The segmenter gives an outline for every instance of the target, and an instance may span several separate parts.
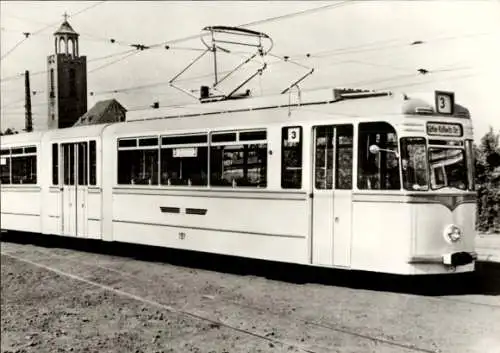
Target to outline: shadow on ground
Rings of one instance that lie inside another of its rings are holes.
[[[262,277],[274,280],[298,284],[311,283],[360,289],[383,291],[433,296],[450,295],[480,294],[485,295],[500,295],[500,263],[484,262],[477,262],[475,273],[432,276],[403,276],[345,270],[331,269],[235,257],[141,245],[71,238],[33,234],[10,232],[2,235],[2,242],[10,242],[20,244],[31,244],[48,248],[61,248],[117,256],[145,261],[158,262],[196,269],[214,271],[239,275],[246,275]]]

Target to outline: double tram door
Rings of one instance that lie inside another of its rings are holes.
[[[63,235],[67,236],[86,237],[87,233],[87,211],[89,156],[88,149],[88,142],[78,142],[76,143],[69,143],[61,144],[62,176],[62,205]]]
[[[313,141],[312,210],[312,263],[316,265],[350,267],[350,256],[352,209],[353,157],[353,125],[328,125],[314,127],[313,136]]]

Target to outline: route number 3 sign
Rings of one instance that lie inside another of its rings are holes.
[[[443,114],[453,114],[454,98],[454,94],[450,92],[446,92],[436,91],[435,95],[436,99],[436,109],[438,113]]]
[[[288,137],[287,142],[292,143],[296,143],[300,142],[300,129],[299,127],[295,127],[293,128],[289,128],[288,131]]]

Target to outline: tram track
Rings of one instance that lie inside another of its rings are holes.
[[[185,315],[198,320],[205,321],[218,326],[224,327],[242,334],[249,335],[259,339],[286,347],[292,347],[302,352],[313,353],[317,353],[317,352],[293,343],[286,342],[253,332],[230,325],[221,321],[202,316],[185,310],[175,308],[128,292],[104,284],[89,280],[80,276],[63,271],[31,260],[2,251],[1,255],[52,272],[64,277],[67,277],[86,284],[109,291],[118,295],[141,302],[167,311],[168,312]]]
[[[289,342],[238,327],[219,320],[197,314],[190,311],[184,310],[133,294],[128,291],[123,290],[92,280],[43,264],[37,261],[32,260],[4,251],[1,254],[29,264],[91,285],[141,302],[171,312],[181,314],[216,325],[219,325],[228,329],[286,347],[292,347],[298,351],[316,353],[316,351],[306,347],[296,342]],[[258,312],[270,314],[281,318],[312,327],[316,327],[343,334],[369,341],[378,345],[380,344],[400,348],[414,352],[436,353],[438,351],[406,343],[399,342],[386,338],[362,333],[342,327],[340,327],[327,323],[307,320],[291,315],[257,307],[219,296],[213,296],[201,295],[202,298],[209,299],[215,304],[218,302],[223,302]],[[63,255],[55,254],[38,248],[34,250],[44,255],[43,260],[49,260],[52,258],[56,258],[73,263],[97,268],[114,273],[120,276],[144,283],[145,282],[159,284],[156,281],[98,264],[84,261],[80,259],[75,259],[67,255]],[[476,305],[480,303],[462,301],[460,302]],[[430,298],[440,300],[441,298]],[[168,284],[172,284],[171,280]]]
[[[49,258],[58,258],[73,262],[95,267],[112,272],[113,272],[125,277],[141,281],[147,281],[151,283],[157,283],[152,280],[134,275],[127,272],[118,270],[113,268],[85,261],[79,259],[75,259],[64,255],[56,254],[37,248],[36,251],[42,253]],[[482,303],[455,298],[451,298],[442,296],[428,296],[424,296],[427,300],[452,302],[465,304],[478,306],[482,306],[494,308],[500,308],[500,304]],[[232,304],[239,304],[235,302],[232,302]]]

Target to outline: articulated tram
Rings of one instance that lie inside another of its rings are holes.
[[[475,206],[472,123],[467,109],[455,103],[453,92],[408,95],[385,92],[351,92],[331,89],[322,91],[295,93],[273,97],[257,97],[143,111],[129,112],[126,122],[78,127],[6,136],[1,139],[1,229],[141,244],[309,265],[409,275],[474,271]]]

